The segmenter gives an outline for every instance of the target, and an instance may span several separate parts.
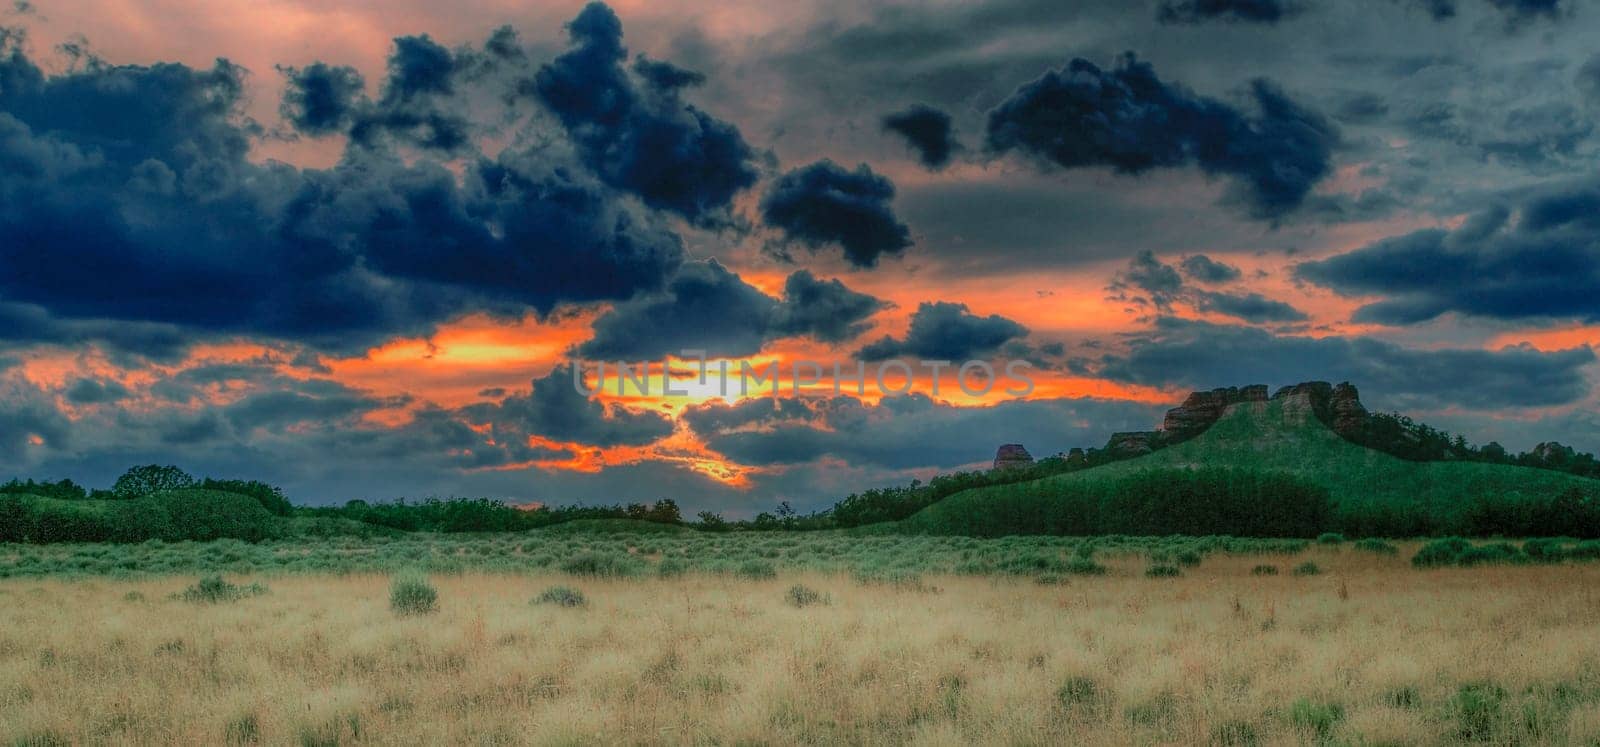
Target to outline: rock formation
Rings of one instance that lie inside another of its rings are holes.
[[[1268,391],[1266,385],[1253,385],[1240,388],[1236,387],[1220,388],[1209,391],[1198,391],[1191,393],[1181,405],[1168,411],[1163,423],[1162,429],[1172,441],[1180,441],[1204,431],[1217,421],[1229,406],[1245,402],[1266,402]]]
[[[1146,454],[1155,450],[1160,443],[1162,436],[1162,432],[1119,432],[1112,435],[1105,449],[1121,456],[1130,456]]]
[[[1003,444],[998,449],[993,464],[993,469],[998,470],[1021,468],[1032,465],[1035,461],[1022,444]]]
[[[1357,388],[1348,382],[1333,385],[1324,381],[1312,381],[1283,387],[1268,397],[1268,386],[1260,384],[1192,392],[1179,406],[1167,411],[1161,430],[1142,432],[1120,432],[1112,434],[1104,450],[1122,458],[1141,455],[1194,437],[1204,432],[1219,420],[1230,407],[1243,404],[1281,401],[1286,414],[1307,420],[1312,416],[1346,439],[1357,440],[1368,422],[1369,413],[1361,402]],[[995,470],[1031,465],[1034,460],[1020,444],[1008,444],[1000,447],[994,461]],[[1089,459],[1083,448],[1074,448],[1063,456],[1068,464],[1081,465]]]

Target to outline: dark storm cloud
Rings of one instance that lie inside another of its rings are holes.
[[[887,336],[869,344],[856,353],[862,361],[878,361],[901,357],[913,357],[925,360],[945,360],[959,363],[992,355],[1007,343],[1030,334],[1028,329],[1015,321],[998,315],[980,316],[971,314],[965,304],[945,302],[923,302],[912,316],[909,330],[904,338],[898,339]]]
[[[1199,289],[1185,283],[1184,277],[1206,284],[1215,285],[1237,281],[1243,275],[1238,268],[1212,260],[1204,255],[1187,256],[1178,267],[1161,262],[1152,252],[1145,251],[1130,260],[1126,269],[1117,274],[1107,288],[1110,299],[1152,309],[1160,313],[1170,312],[1175,303],[1185,303],[1200,311],[1225,315],[1255,324],[1277,324],[1306,321],[1309,316],[1287,303],[1267,298],[1256,292],[1221,292]]]
[[[525,449],[530,436],[594,446],[641,445],[650,443],[673,433],[672,421],[664,415],[646,411],[637,412],[587,397],[575,389],[573,369],[568,365],[561,365],[542,378],[533,380],[531,391],[525,394],[513,394],[500,402],[468,406],[459,412],[470,422],[491,425],[495,442],[518,450]]]
[[[1521,204],[1513,223],[1511,211],[1503,206],[1483,211],[1454,230],[1428,229],[1382,240],[1355,251],[1295,266],[1294,277],[1351,296],[1383,296],[1356,311],[1355,321],[1399,325],[1423,323],[1446,313],[1514,320],[1600,320],[1600,185],[1592,182],[1545,191]]]
[[[775,407],[769,400],[736,405],[710,404],[693,407],[685,417],[709,448],[738,463],[750,465],[797,465],[829,457],[849,465],[905,469],[923,467],[951,468],[992,460],[997,444],[1022,442],[1040,457],[1078,446],[1100,446],[1113,431],[1149,429],[1159,418],[1159,408],[1138,403],[1087,399],[1013,401],[986,407],[959,407],[942,404],[920,394],[884,398],[878,405],[868,405],[849,397],[788,402]]]
[[[638,360],[680,355],[685,350],[704,350],[709,357],[743,357],[759,352],[767,342],[786,337],[807,337],[831,344],[853,339],[866,329],[865,320],[884,306],[878,299],[851,290],[836,280],[822,282],[808,271],[798,271],[787,278],[783,299],[771,298],[713,260],[684,264],[662,294],[646,296],[619,305],[594,322],[594,337],[577,348],[578,355],[591,360]]]
[[[1254,292],[1242,294],[1203,292],[1197,296],[1197,306],[1200,310],[1222,314],[1255,324],[1297,322],[1309,320],[1309,316],[1289,304],[1271,299]]]
[[[343,422],[381,408],[399,407],[410,401],[405,397],[377,398],[334,381],[322,379],[298,381],[276,377],[277,387],[264,391],[256,391],[220,408],[220,414],[241,434],[256,429],[279,431],[305,423]]]
[[[0,377],[0,465],[12,465],[21,463],[31,448],[66,449],[71,444],[71,421],[61,413],[47,395],[21,375],[12,372]]]
[[[853,291],[836,279],[822,281],[806,270],[799,270],[786,279],[783,301],[775,310],[771,321],[772,333],[778,336],[802,336],[829,343],[843,342],[856,338],[867,329],[866,319],[885,307],[885,303],[869,295]]]
[[[74,380],[68,387],[64,395],[69,403],[80,405],[103,404],[121,400],[129,396],[129,390],[122,384],[114,380],[97,378],[81,378]]]
[[[1164,317],[1147,333],[1131,338],[1127,353],[1104,356],[1099,374],[1114,380],[1156,386],[1206,388],[1264,382],[1289,383],[1310,380],[1349,380],[1388,406],[1439,408],[1458,407],[1487,410],[1508,407],[1541,407],[1573,404],[1589,396],[1590,388],[1585,372],[1596,356],[1588,346],[1548,353],[1521,346],[1497,350],[1467,349],[1409,349],[1393,343],[1365,337],[1323,337],[1278,336],[1257,328],[1214,324]]]
[[[987,147],[996,153],[1020,152],[1040,163],[1068,169],[1104,165],[1127,175],[1194,164],[1208,174],[1236,179],[1236,195],[1256,218],[1277,219],[1299,207],[1313,186],[1332,171],[1331,152],[1339,137],[1337,129],[1320,115],[1298,105],[1267,80],[1256,79],[1249,90],[1257,111],[1249,113],[1158,79],[1152,67],[1128,53],[1120,58],[1108,72],[1083,59],[1075,59],[1064,70],[1052,71],[1020,88],[988,116]]]
[[[851,172],[826,159],[783,174],[770,185],[760,204],[765,223],[781,230],[788,240],[799,243],[814,252],[831,245],[840,245],[847,260],[856,267],[874,267],[884,254],[897,255],[911,245],[909,228],[897,219],[890,204],[895,194],[894,185],[886,178],[876,174],[864,163]]]
[[[1574,84],[1583,95],[1588,99],[1591,104],[1600,104],[1600,53],[1596,53],[1588,58],[1579,69],[1574,79]]]
[[[905,110],[887,115],[882,120],[883,128],[904,138],[916,151],[921,162],[930,169],[940,169],[949,162],[953,152],[960,147],[953,138],[951,116],[942,110],[923,104],[917,104]]]
[[[1215,285],[1228,283],[1240,279],[1242,275],[1241,271],[1236,267],[1223,262],[1214,260],[1202,253],[1184,258],[1180,264],[1183,274],[1189,278],[1198,282]]]
[[[1160,23],[1179,24],[1194,24],[1212,21],[1243,22],[1273,24],[1298,12],[1298,6],[1278,0],[1164,0],[1158,8],[1157,16]]]
[[[573,48],[539,70],[531,85],[533,93],[560,119],[584,160],[607,184],[638,194],[651,207],[673,211],[698,224],[716,225],[728,222],[733,196],[756,183],[755,155],[736,127],[709,115],[679,98],[680,88],[702,81],[698,75],[641,59],[632,76],[626,67],[620,19],[604,4],[590,3],[568,26]]]
[[[308,135],[319,136],[344,131],[349,127],[356,104],[364,88],[364,79],[354,68],[328,65],[318,62],[302,68],[280,68],[286,79],[286,89],[280,108],[280,115],[296,130]]]
[[[681,240],[600,183],[537,149],[507,149],[493,158],[469,158],[459,175],[427,159],[409,162],[381,149],[355,148],[332,170],[299,170],[278,162],[255,164],[246,157],[258,127],[239,116],[243,71],[223,60],[207,71],[176,64],[125,67],[100,62],[48,77],[22,53],[20,36],[10,32],[0,40],[0,160],[8,165],[0,180],[0,312],[20,323],[3,327],[2,338],[64,343],[97,338],[158,357],[183,343],[172,331],[260,334],[342,349],[358,349],[395,334],[424,334],[440,321],[470,310],[515,316],[530,307],[546,314],[560,303],[617,300],[660,287],[682,259]],[[413,42],[420,51],[397,53],[383,97],[409,102],[448,88],[424,39]]]
[[[137,322],[117,322],[100,319],[57,319],[43,307],[30,304],[13,304],[0,301],[0,340],[23,345],[43,344],[47,345],[76,346],[92,342],[102,343],[117,360],[134,359],[169,361],[180,359],[194,340],[174,325]]]

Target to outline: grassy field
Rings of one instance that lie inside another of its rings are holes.
[[[0,580],[0,744],[141,743],[225,744],[607,743],[1410,744],[1448,743],[1592,744],[1600,734],[1600,565],[1507,565],[1418,570],[1409,562],[1420,544],[1400,542],[1395,552],[1319,543],[1184,556],[1209,540],[1125,540],[1090,553],[1100,571],[1074,574],[1060,568],[972,575],[942,571],[966,554],[1082,558],[1081,544],[1024,549],[1018,540],[823,537],[712,538],[733,547],[750,541],[761,549],[866,544],[880,556],[934,556],[921,573],[883,576],[772,557],[772,573],[706,568],[661,574],[663,548],[638,535],[623,538],[646,565],[623,576],[595,575],[559,564],[431,574],[432,613],[406,615],[393,610],[387,573],[326,573],[280,565],[228,576],[242,593],[229,602],[192,601],[194,577],[141,571],[122,579],[79,572]],[[411,542],[329,547],[353,557]],[[524,551],[508,538],[479,538],[514,559]],[[199,552],[236,552],[235,543],[209,543]],[[574,538],[593,547],[616,538]]]

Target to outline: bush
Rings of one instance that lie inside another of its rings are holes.
[[[231,602],[247,597],[266,594],[267,588],[259,584],[252,584],[248,586],[237,586],[226,581],[220,576],[207,576],[195,583],[176,596],[184,601],[196,603],[213,603]]]
[[[1292,571],[1293,576],[1310,576],[1319,575],[1322,571],[1318,565],[1310,560],[1295,567]]]
[[[637,575],[643,568],[644,562],[627,553],[603,553],[590,551],[578,553],[560,564],[561,571],[574,575],[604,577],[623,577]]]
[[[758,580],[774,578],[776,574],[776,568],[772,563],[759,560],[750,560],[741,564],[735,571],[736,575],[747,579]]]
[[[408,574],[395,577],[391,583],[390,606],[395,613],[405,616],[429,614],[437,610],[437,591],[424,576]]]
[[[1319,544],[1332,545],[1337,545],[1342,544],[1347,540],[1343,534],[1328,532],[1319,535],[1316,540]]]
[[[1179,568],[1175,566],[1162,564],[1155,564],[1147,567],[1145,571],[1145,576],[1151,578],[1168,578],[1181,576],[1182,574]]]
[[[1064,706],[1069,708],[1091,706],[1097,705],[1101,699],[1100,689],[1094,679],[1086,676],[1074,676],[1068,678],[1057,691],[1057,700]]]
[[[1318,703],[1303,698],[1293,704],[1290,711],[1290,720],[1298,727],[1312,732],[1321,740],[1327,740],[1337,723],[1344,718],[1344,708],[1336,703]]]
[[[1471,544],[1467,540],[1457,537],[1453,537],[1433,541],[1424,545],[1412,559],[1413,567],[1428,568],[1456,565],[1461,554],[1470,548]]]
[[[1460,686],[1452,704],[1457,722],[1457,733],[1464,741],[1486,742],[1491,740],[1499,722],[1506,693],[1502,688],[1491,683],[1473,683]]]
[[[1522,551],[1529,561],[1539,563],[1558,563],[1565,559],[1566,555],[1559,540],[1544,538],[1530,539],[1523,544]]]
[[[545,590],[533,600],[533,604],[553,604],[558,606],[571,608],[586,606],[588,601],[581,591],[565,586],[554,586]]]
[[[1253,567],[1251,571],[1252,575],[1261,576],[1273,576],[1278,575],[1279,571],[1277,566],[1269,564],[1261,564]]]
[[[1566,557],[1575,560],[1595,560],[1600,559],[1600,540],[1585,540],[1577,544],[1566,552]]]
[[[1191,567],[1200,565],[1202,561],[1202,556],[1197,552],[1191,550],[1180,552],[1176,557],[1177,563],[1183,566]]]
[[[1488,564],[1516,564],[1528,562],[1528,558],[1518,546],[1505,542],[1498,542],[1468,548],[1457,556],[1457,564],[1464,566],[1470,566]]]
[[[1365,538],[1355,542],[1353,546],[1357,549],[1382,555],[1394,555],[1398,554],[1398,547],[1381,539],[1373,538]]]
[[[786,592],[786,599],[788,603],[798,608],[819,604],[829,604],[828,596],[805,586],[796,584]]]

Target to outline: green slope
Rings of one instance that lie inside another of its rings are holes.
[[[1291,473],[1328,490],[1339,514],[1423,515],[1444,523],[1456,517],[1469,502],[1481,496],[1509,498],[1548,497],[1576,485],[1591,495],[1600,495],[1600,481],[1541,469],[1471,462],[1410,462],[1346,441],[1313,416],[1308,400],[1293,398],[1233,406],[1214,426],[1191,440],[1140,457],[1024,483],[979,488],[958,493],[928,507],[900,523],[909,531],[949,531],[999,497],[1015,501],[1018,495],[1049,497],[1053,494],[1108,485],[1144,471],[1179,468],[1222,467]]]

